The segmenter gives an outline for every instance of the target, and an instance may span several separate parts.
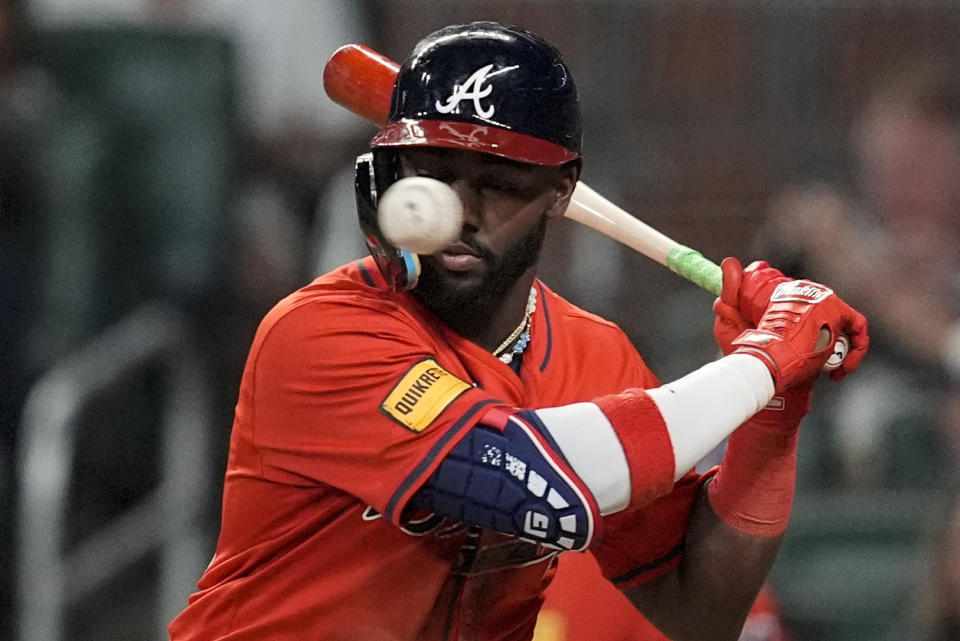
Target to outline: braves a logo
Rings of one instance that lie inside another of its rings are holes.
[[[435,108],[441,113],[449,113],[455,110],[461,101],[472,98],[475,113],[482,118],[491,118],[496,110],[491,104],[486,109],[480,101],[490,95],[493,87],[485,84],[494,65],[490,64],[477,69],[466,81],[463,85],[455,84],[452,94],[447,98],[446,102],[436,101]]]

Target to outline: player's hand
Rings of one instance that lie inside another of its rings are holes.
[[[728,256],[721,262],[722,278],[722,289],[720,297],[714,301],[713,308],[716,315],[714,326],[715,337],[724,355],[734,352],[733,340],[747,329],[755,327],[769,303],[770,296],[777,285],[791,280],[778,270],[770,267],[766,261],[754,261],[745,270],[737,258]]]
[[[774,379],[777,393],[800,384],[813,380],[832,353],[834,344],[840,334],[847,335],[852,346],[842,365],[831,373],[831,378],[838,380],[856,368],[866,352],[869,343],[866,318],[836,296],[830,289],[811,280],[784,281],[775,287],[770,297],[770,303],[755,329],[747,329],[732,341],[736,353],[747,353],[759,358],[766,364]]]
[[[720,301],[724,304],[737,310],[750,327],[756,326],[767,307],[774,289],[781,283],[791,280],[780,271],[772,267],[765,261],[755,261],[749,264],[746,269],[742,268],[740,261],[733,257],[727,257],[722,261],[723,283]]]
[[[745,320],[739,310],[739,295],[744,273],[741,264],[736,258],[728,257],[721,262],[722,277],[722,289],[720,297],[713,302],[713,310],[716,316],[714,322],[714,336],[723,354],[728,355],[736,349],[732,343],[742,332],[754,326]]]

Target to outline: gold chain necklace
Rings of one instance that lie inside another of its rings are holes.
[[[505,363],[510,364],[515,356],[523,353],[530,339],[529,333],[531,322],[531,318],[536,308],[536,289],[531,287],[526,306],[523,320],[500,345],[492,354]],[[503,353],[508,347],[517,342],[515,349],[507,353]]]

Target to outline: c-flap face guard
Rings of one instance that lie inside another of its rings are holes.
[[[385,239],[379,227],[377,215],[378,194],[395,181],[397,176],[396,155],[392,153],[376,153],[368,152],[357,157],[355,168],[355,188],[358,217],[365,242],[381,273],[392,290],[399,291],[415,288],[420,272],[420,263],[417,255],[397,247]]]

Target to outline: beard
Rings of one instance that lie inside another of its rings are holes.
[[[486,326],[512,287],[525,272],[537,263],[544,240],[548,218],[544,214],[538,224],[503,253],[499,259],[486,247],[477,242],[472,231],[461,235],[460,240],[480,256],[487,268],[480,282],[472,286],[457,286],[447,280],[433,260],[428,257],[421,259],[422,270],[417,286],[411,293],[435,315],[459,333],[468,335]]]

